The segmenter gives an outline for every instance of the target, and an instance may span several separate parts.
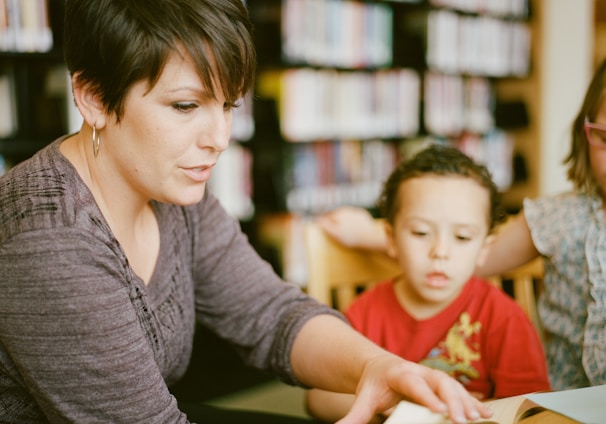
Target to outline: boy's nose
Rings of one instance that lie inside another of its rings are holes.
[[[448,241],[440,237],[435,240],[431,254],[433,259],[447,259],[449,251]]]

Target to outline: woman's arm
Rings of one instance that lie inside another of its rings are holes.
[[[309,389],[305,395],[305,404],[307,412],[314,418],[323,422],[332,423],[337,421],[346,415],[353,405],[355,398],[354,394],[332,392],[319,389]],[[368,424],[381,424],[386,418],[382,416],[375,416]]]
[[[405,398],[427,406],[434,411],[447,413],[453,421],[463,423],[481,416],[486,417],[490,416],[488,409],[470,395],[461,384],[442,372],[404,360],[382,349],[364,337],[338,318],[326,315],[319,315],[309,320],[302,328],[295,340],[291,354],[291,360],[294,373],[300,381],[310,386],[337,392],[355,393],[356,397],[351,409],[339,424],[367,423],[376,415],[393,407],[400,399]]]

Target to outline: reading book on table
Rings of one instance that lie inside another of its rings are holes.
[[[550,413],[549,417],[554,417],[558,414],[563,417],[561,422],[572,422],[591,424],[606,424],[606,385],[552,392],[534,393],[489,401],[485,402],[493,412],[492,418],[474,421],[474,423],[513,424],[522,422],[527,418],[536,414]],[[401,401],[390,417],[386,420],[384,424],[445,424],[452,422],[441,414],[432,412],[428,408],[406,401]],[[552,421],[546,420],[545,423]]]

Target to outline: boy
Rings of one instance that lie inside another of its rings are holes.
[[[392,281],[383,282],[359,296],[346,313],[353,327],[381,346],[409,360],[445,371],[457,379],[480,399],[510,396],[549,389],[544,353],[539,336],[521,308],[501,290],[473,276],[474,269],[483,262],[494,229],[506,216],[500,205],[498,191],[488,171],[454,147],[431,146],[397,167],[386,181],[379,202],[379,208],[386,221],[387,252],[400,263],[402,273]],[[312,415],[320,420],[334,421],[343,416],[351,400],[350,396],[311,389],[307,396],[307,408]]]

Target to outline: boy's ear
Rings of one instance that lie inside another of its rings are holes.
[[[397,251],[394,231],[393,226],[389,222],[385,221],[384,224],[384,229],[386,237],[386,252],[389,257],[393,258],[397,258]]]
[[[486,237],[476,260],[476,268],[481,267],[485,262],[489,251],[492,244],[494,243],[495,239],[495,234],[491,234]]]
[[[73,96],[76,104],[85,122],[92,127],[94,124],[98,130],[99,129],[105,126],[105,118],[106,116],[104,107],[99,95],[90,84],[84,82],[79,78],[79,74],[75,74],[71,77]]]

